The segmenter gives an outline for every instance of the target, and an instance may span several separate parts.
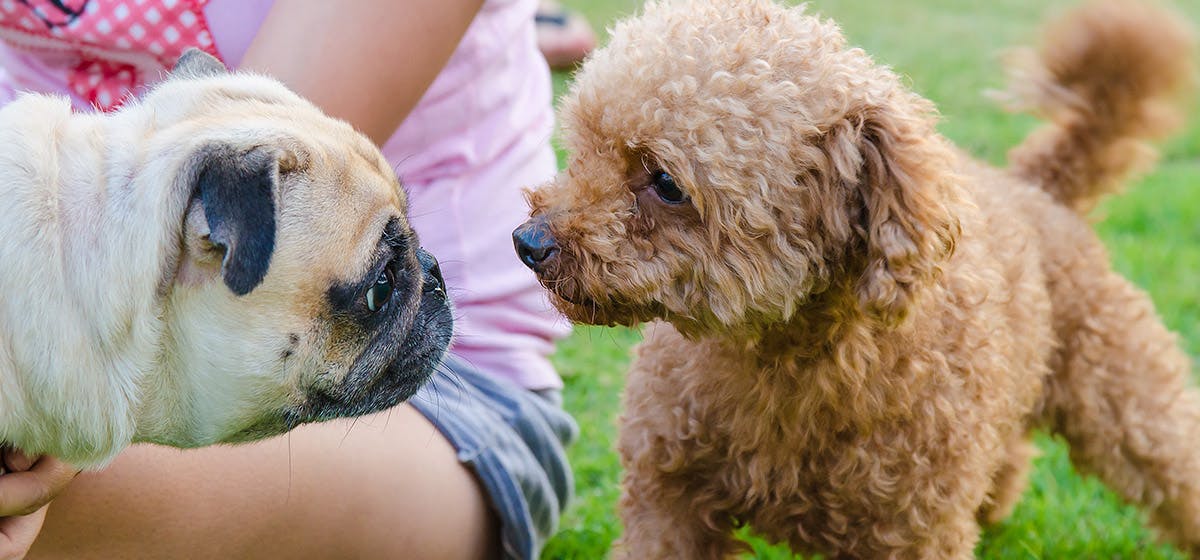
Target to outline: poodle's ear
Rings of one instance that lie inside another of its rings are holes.
[[[849,197],[858,212],[858,235],[865,245],[864,268],[855,288],[863,312],[890,324],[901,323],[913,303],[940,273],[941,266],[951,255],[960,233],[960,225],[955,210],[960,206],[962,195],[949,146],[936,134],[931,104],[914,96],[899,103],[867,110],[836,131],[831,151],[836,166],[853,189]]]

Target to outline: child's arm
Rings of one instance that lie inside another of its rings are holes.
[[[379,144],[387,140],[415,105],[446,63],[481,5],[483,0],[356,0],[352,2],[330,2],[326,0],[280,0],[275,3],[244,57],[240,69],[261,71],[274,76],[330,114],[349,122]]]

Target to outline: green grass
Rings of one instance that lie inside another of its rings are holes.
[[[912,0],[904,2],[866,2],[859,0],[814,0],[808,9],[837,20],[851,41],[906,76],[913,89],[936,101],[944,118],[940,129],[958,144],[992,163],[1003,163],[1005,153],[1036,124],[1032,118],[1004,113],[982,93],[1003,86],[998,56],[1005,47],[1030,43],[1043,17],[1075,3],[1061,0]],[[1151,294],[1163,318],[1193,356],[1200,354],[1200,118],[1193,118],[1190,126],[1167,146],[1157,171],[1132,186],[1127,194],[1110,199],[1096,212],[1097,228],[1109,248],[1114,266]],[[614,512],[619,491],[620,465],[614,448],[620,395],[631,346],[640,338],[635,330],[577,327],[575,334],[560,345],[555,360],[566,380],[565,403],[581,424],[581,439],[569,450],[576,478],[577,497],[562,520],[560,533],[548,543],[543,558],[602,559],[621,529]],[[1063,443],[1041,435],[1036,441],[1042,452],[1023,500],[1009,520],[986,531],[976,554],[982,558],[1183,558],[1176,549],[1156,542],[1139,511],[1125,505],[1093,478],[1082,478],[1071,469]],[[568,3],[586,14],[597,28],[607,28],[617,18],[634,12],[641,2],[632,0],[579,0]],[[791,558],[787,552],[750,538],[756,559]],[[1178,6],[1194,21],[1200,22],[1200,1]],[[555,75],[556,95],[564,92],[571,76]]]

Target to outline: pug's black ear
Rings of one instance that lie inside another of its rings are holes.
[[[269,148],[259,147],[248,150],[239,150],[227,145],[219,145],[207,149],[202,153],[193,197],[202,205],[209,230],[209,241],[224,252],[221,267],[221,274],[226,285],[237,295],[246,295],[259,285],[266,275],[275,246],[276,226],[274,198],[279,177],[279,155]]]
[[[170,73],[170,77],[199,78],[222,75],[229,72],[221,61],[209,54],[197,48],[192,47],[186,50],[178,59]]]

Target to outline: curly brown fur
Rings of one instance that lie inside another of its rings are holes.
[[[1043,187],[1061,202],[1086,213],[1101,196],[1116,191],[1131,174],[1149,168],[1157,154],[1145,140],[1164,138],[1181,122],[1179,102],[1195,83],[1193,59],[1182,54],[1195,50],[1195,39],[1183,21],[1155,6],[1120,0],[1097,1],[1085,11],[1074,12],[1048,26],[1040,50],[1015,51],[1011,68],[1010,98],[1015,107],[1031,109],[1051,121],[1010,153],[1012,174]]]
[[[648,4],[643,15],[617,25],[611,43],[586,62],[562,108],[570,163],[559,180],[530,192],[534,227],[544,227],[557,245],[531,262],[561,310],[578,322],[630,324],[650,320],[629,375],[619,447],[626,473],[620,512],[626,528],[617,555],[630,558],[721,558],[739,549],[731,530],[742,523],[797,550],[841,557],[971,557],[983,521],[1002,518],[1020,496],[1031,453],[1028,432],[1045,424],[1070,440],[1075,463],[1146,509],[1165,535],[1195,554],[1200,548],[1200,397],[1188,384],[1188,360],[1158,319],[1148,298],[1111,270],[1102,244],[1074,207],[1108,189],[1128,166],[1096,162],[1097,157],[1130,162],[1130,142],[1072,145],[1070,134],[1049,144],[1078,159],[1031,158],[1015,172],[993,169],[959,152],[936,133],[933,105],[905,89],[895,74],[846,44],[835,24],[762,0]],[[1092,58],[1046,54],[1041,62],[1058,70],[1042,86],[1045,91],[1071,89],[1059,76],[1074,76],[1093,93],[1077,94],[1072,124],[1083,130],[1117,130],[1111,138],[1148,137],[1147,108],[1166,84],[1180,83],[1188,65],[1165,60],[1153,49],[1133,49],[1130,64],[1079,66]],[[1148,44],[1156,26],[1176,26],[1157,10],[1130,20],[1097,21],[1110,2],[1086,8],[1059,25],[1083,45],[1121,35],[1127,45]],[[1099,93],[1100,84],[1126,79],[1131,67],[1141,72],[1123,93]],[[667,172],[688,199],[671,203],[661,172]],[[1087,167],[1064,177],[1067,164]]]

